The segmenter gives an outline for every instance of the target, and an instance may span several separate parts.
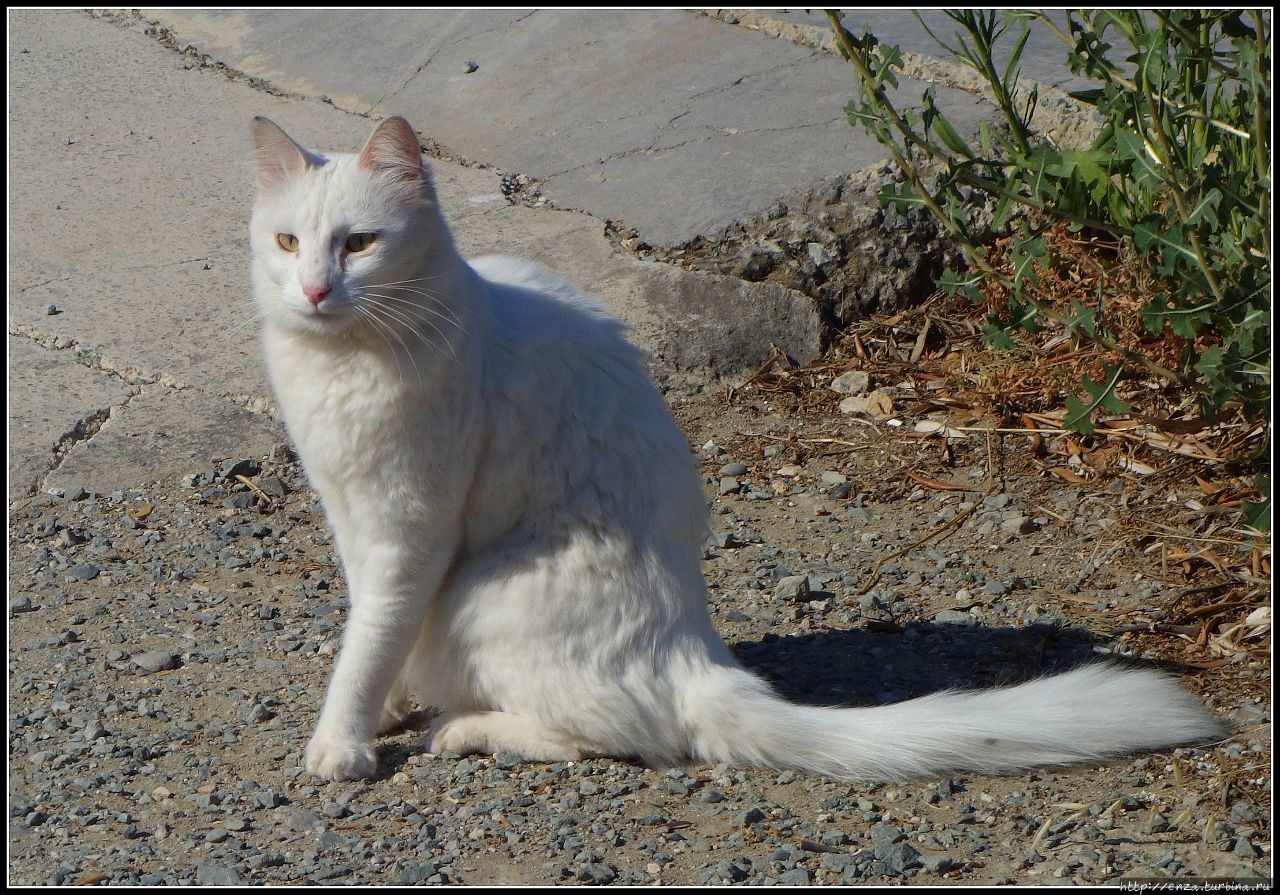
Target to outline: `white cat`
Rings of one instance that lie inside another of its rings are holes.
[[[321,155],[305,150],[264,117],[252,122],[260,190],[251,225],[254,289],[264,320],[263,344],[274,392],[333,528],[350,591],[350,619],[305,764],[314,776],[331,779],[366,777],[377,769],[372,739],[404,718],[411,700],[444,710],[429,733],[432,752],[511,752],[532,760],[561,760],[593,755],[633,757],[654,765],[720,761],[862,778],[897,778],[960,769],[994,773],[1211,739],[1222,728],[1196,699],[1159,674],[1097,665],[1003,690],[942,693],[879,708],[826,708],[789,705],[738,664],[710,625],[700,561],[708,510],[691,452],[619,325],[565,281],[522,261],[492,257],[468,263],[455,251],[412,129],[401,117],[384,120],[358,155]]]

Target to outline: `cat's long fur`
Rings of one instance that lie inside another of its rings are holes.
[[[358,156],[308,153],[265,118],[253,122],[261,191],[251,224],[253,278],[270,378],[307,472],[323,500],[349,584],[351,612],[323,710],[306,754],[310,772],[332,780],[374,773],[373,737],[402,718],[410,699],[446,710],[430,732],[433,750],[514,752],[531,759],[566,759],[592,754],[636,757],[646,762],[723,761],[863,778],[889,778],[959,769],[998,772],[1204,740],[1219,733],[1218,722],[1191,696],[1160,674],[1099,665],[1003,690],[941,693],[895,705],[850,709],[792,706],[738,665],[711,626],[699,561],[708,512],[691,452],[619,325],[567,282],[522,261],[490,257],[468,264],[456,253],[409,125],[395,117],[379,126]],[[343,244],[351,233],[374,233],[373,244],[359,252]],[[280,245],[281,232],[297,237],[295,252]]]

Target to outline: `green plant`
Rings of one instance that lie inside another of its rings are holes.
[[[963,279],[949,270],[938,285],[979,299],[982,284],[994,281],[1008,291],[1010,314],[990,317],[984,333],[993,344],[1009,345],[1014,330],[1054,325],[1114,352],[1123,363],[1106,369],[1102,383],[1081,382],[1088,398],[1069,400],[1067,426],[1088,433],[1098,409],[1123,412],[1114,387],[1134,366],[1194,389],[1206,418],[1237,402],[1249,419],[1264,412],[1270,396],[1270,184],[1271,30],[1269,13],[1233,10],[1165,11],[1098,10],[1070,12],[1065,31],[1041,12],[947,12],[960,29],[951,45],[934,38],[960,62],[983,76],[1003,127],[985,124],[967,141],[938,107],[936,92],[928,86],[916,108],[897,109],[888,94],[904,61],[897,47],[881,45],[869,32],[857,38],[842,27],[839,12],[828,11],[840,51],[857,72],[862,98],[845,107],[851,124],[861,124],[889,149],[905,183],[881,193],[884,205],[928,208],[963,252],[972,270]],[[1059,311],[1038,291],[1037,271],[1046,258],[1045,229],[1059,221],[1118,239],[1129,257],[1148,271],[1155,288],[1141,318],[1151,334],[1169,331],[1182,342],[1179,370],[1169,370],[1115,339],[1101,307]],[[1024,90],[1018,66],[1031,29],[1038,22],[1064,41],[1071,69],[1100,85],[1072,95],[1101,116],[1102,130],[1088,149],[1060,149],[1032,128],[1040,98],[1036,85]],[[987,233],[968,192],[974,188],[995,202],[991,229],[1006,228],[1015,209],[1025,210],[1011,244],[1012,273],[1001,272],[988,258]],[[997,44],[1012,35],[1007,62],[997,65]]]

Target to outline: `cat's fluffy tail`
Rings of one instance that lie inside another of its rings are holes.
[[[1223,725],[1191,695],[1161,673],[1098,664],[1008,688],[965,692],[947,691],[891,705],[866,708],[827,708],[795,705],[778,698],[764,682],[738,667],[711,665],[690,675],[683,705],[691,751],[696,759],[810,771],[837,777],[884,780],[926,776],[954,770],[999,774],[1029,767],[1085,762],[1136,751],[1211,740],[1223,734]]]

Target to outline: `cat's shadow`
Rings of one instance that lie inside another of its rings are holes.
[[[1096,660],[1094,636],[1083,630],[1038,623],[1018,628],[936,624],[927,622],[909,624],[903,631],[885,632],[861,629],[836,629],[781,636],[766,634],[761,640],[730,643],[730,648],[743,665],[768,680],[782,697],[797,703],[855,707],[895,702],[949,689],[966,689],[1010,685],[1069,669]]]

